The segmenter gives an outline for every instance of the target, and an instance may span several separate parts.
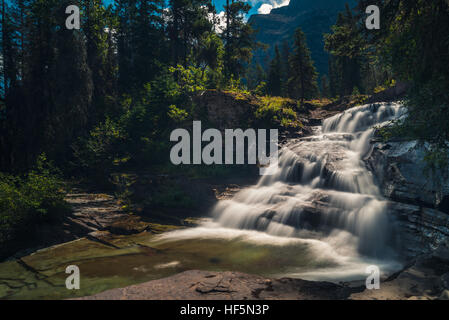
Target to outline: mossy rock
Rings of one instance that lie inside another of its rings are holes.
[[[130,216],[130,217],[117,221],[111,224],[108,229],[111,233],[119,235],[126,235],[137,234],[150,229],[150,224],[146,222],[141,221],[139,217],[135,216]]]

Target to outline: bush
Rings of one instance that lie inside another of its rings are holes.
[[[120,147],[125,144],[125,139],[123,130],[119,124],[107,117],[104,122],[99,124],[94,128],[93,128],[88,137],[79,138],[79,141],[72,146],[74,152],[75,162],[75,166],[82,170],[86,170],[85,173],[94,176],[98,175],[103,177],[106,173],[110,171],[113,165],[119,162],[121,163],[127,159],[126,155],[122,152]]]
[[[301,125],[293,108],[296,108],[296,104],[291,100],[286,98],[278,97],[262,97],[260,105],[255,112],[255,117],[257,122],[261,125],[272,128],[295,128]]]
[[[168,156],[170,144],[169,137],[171,130],[181,126],[191,118],[193,105],[191,96],[204,89],[205,76],[199,68],[190,67],[186,69],[181,66],[170,68],[160,75],[153,81],[144,85],[140,91],[131,96],[124,96],[121,102],[122,112],[113,119],[108,118],[102,123],[93,128],[88,136],[80,138],[78,142],[73,145],[75,159],[74,164],[76,169],[90,177],[94,177],[97,183],[106,182],[110,174],[115,171],[132,168],[145,168],[151,165],[165,163],[169,160]],[[176,73],[178,80],[173,79]]]
[[[60,218],[69,211],[69,205],[63,200],[66,193],[63,188],[63,184],[57,173],[46,160],[45,155],[41,155],[38,160],[35,168],[23,176],[16,176],[0,173],[0,258],[5,252],[15,249],[9,246],[13,240],[20,240],[19,243],[23,243],[25,239],[31,240],[38,224],[55,220]]]

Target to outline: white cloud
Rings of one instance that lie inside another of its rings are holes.
[[[271,11],[273,7],[271,4],[263,4],[259,7],[258,12],[260,14],[269,14]]]
[[[216,14],[215,16],[216,22],[217,24],[215,25],[216,29],[215,31],[218,33],[222,33],[225,29],[226,27],[226,23],[225,12],[223,11],[221,12]],[[211,13],[209,13],[209,19],[212,23],[214,15]]]
[[[281,7],[286,6],[289,4],[290,0],[268,0],[269,3],[265,3],[260,6],[258,10],[258,13],[261,14],[268,14],[272,11],[270,10]],[[255,1],[251,1],[253,4],[254,5],[261,2],[256,0]]]
[[[225,12],[223,11],[217,14],[218,21],[218,25],[216,26],[217,30],[216,29],[217,33],[220,33],[224,31],[226,27],[226,21]]]

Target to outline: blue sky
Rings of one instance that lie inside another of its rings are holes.
[[[275,8],[289,4],[289,0],[248,0],[246,1],[250,4],[252,8],[248,15],[251,15],[257,13],[269,13],[269,12],[271,8]],[[224,11],[223,10],[223,6],[226,2],[226,0],[213,0],[218,12]],[[106,2],[104,3],[110,3],[114,1],[112,0],[103,0]]]
[[[249,14],[262,13],[269,13],[270,8],[276,8],[281,6],[288,5],[289,1],[290,0],[250,0],[246,1],[251,5],[252,8]],[[223,10],[223,6],[226,2],[226,0],[213,0],[218,12],[222,11]]]

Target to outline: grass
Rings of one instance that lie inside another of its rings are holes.
[[[284,129],[301,127],[302,125],[297,116],[298,105],[296,101],[288,98],[264,96],[265,97],[260,97],[260,104],[255,112],[256,122],[260,125],[272,128],[280,128]]]

